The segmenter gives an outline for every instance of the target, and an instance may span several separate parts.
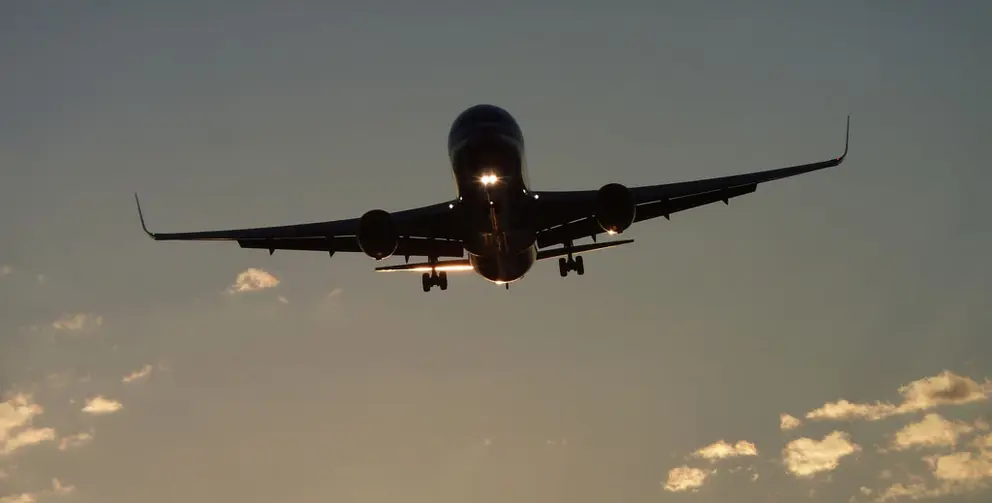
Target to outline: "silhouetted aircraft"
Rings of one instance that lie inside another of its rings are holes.
[[[536,191],[529,188],[522,131],[513,117],[501,107],[482,104],[465,109],[453,122],[448,137],[448,151],[457,189],[455,199],[423,207],[393,212],[373,208],[359,218],[273,227],[178,233],[151,233],[146,227],[137,194],[138,213],[144,231],[155,240],[190,240],[235,241],[243,248],[275,250],[300,250],[334,252],[361,252],[379,261],[394,255],[403,256],[407,263],[375,268],[379,271],[422,271],[422,288],[426,293],[434,286],[447,290],[447,271],[473,271],[492,282],[506,285],[523,277],[537,261],[558,258],[559,273],[563,278],[571,271],[584,275],[583,257],[578,254],[632,243],[633,239],[596,242],[597,234],[620,235],[634,223],[709,204],[755,192],[757,184],[838,166],[848,154],[849,122],[848,116],[844,153],[839,157],[819,162],[731,176],[629,188],[619,183],[607,183],[597,190],[573,191]],[[408,263],[413,256],[427,258],[425,263]],[[589,236],[594,242],[576,245],[575,241]]]

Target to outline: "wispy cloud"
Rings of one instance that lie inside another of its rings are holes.
[[[122,377],[121,381],[125,384],[131,383],[148,376],[152,372],[153,368],[151,364],[145,364],[142,368],[132,372]]]
[[[115,400],[109,399],[101,395],[87,400],[86,406],[81,409],[84,412],[95,415],[99,415],[108,414],[119,411],[123,407],[121,403]]]
[[[992,384],[988,380],[983,384],[945,370],[936,376],[924,378],[910,383],[898,389],[898,393],[903,397],[901,402],[897,404],[887,402],[855,403],[844,400],[829,403],[806,414],[806,419],[817,420],[852,420],[857,419],[874,421],[897,415],[928,410],[941,405],[957,405],[986,400],[992,391]]]
[[[238,274],[234,284],[229,287],[227,292],[232,294],[250,292],[279,286],[280,280],[270,273],[260,269],[254,268],[250,268]]]
[[[61,496],[70,494],[75,492],[75,485],[64,485],[58,478],[53,478],[51,482],[51,488],[34,492],[27,492],[0,498],[0,503],[37,503],[42,496]]]
[[[34,403],[31,395],[18,394],[0,404],[0,455],[7,455],[21,448],[54,439],[55,431],[50,428],[34,428],[32,424],[35,417],[42,414],[45,410],[39,405]]]
[[[754,443],[744,440],[739,441],[732,445],[722,439],[714,444],[701,448],[693,453],[692,456],[709,460],[712,462],[722,459],[734,457],[749,456],[757,456],[758,452]]]
[[[102,326],[103,322],[103,316],[95,315],[88,313],[77,313],[73,314],[68,314],[61,317],[51,324],[55,329],[69,331],[81,331]]]
[[[90,442],[93,438],[93,432],[81,432],[77,434],[61,437],[58,449],[64,451],[68,449],[80,447]]]
[[[13,269],[11,266],[7,265],[4,265],[0,266],[0,278],[10,275],[13,273]]]
[[[56,434],[54,429],[45,427],[47,428],[27,428],[23,429],[6,440],[0,448],[0,455],[7,455],[21,448],[38,444],[44,442],[54,440]]]

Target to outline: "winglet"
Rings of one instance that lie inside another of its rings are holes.
[[[848,153],[849,140],[850,126],[850,114],[847,117],[847,123],[845,137],[845,146],[843,154],[837,159],[838,163],[843,161]]]
[[[149,231],[146,225],[144,220],[142,211],[138,197],[138,195],[135,191],[134,195],[137,207],[140,222],[143,230],[150,238],[155,239],[155,234]]]

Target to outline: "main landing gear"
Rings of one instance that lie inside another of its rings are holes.
[[[437,286],[442,290],[446,290],[448,286],[447,272],[443,271],[439,273],[435,270],[430,273],[423,273],[422,278],[422,287],[424,292],[429,292],[433,286]]]
[[[574,257],[569,256],[568,259],[560,257],[558,262],[560,275],[562,277],[566,277],[570,271],[574,271],[579,275],[584,275],[584,265],[582,256]]]

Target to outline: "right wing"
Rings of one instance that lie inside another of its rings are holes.
[[[154,240],[209,241],[235,241],[243,248],[266,249],[271,253],[277,250],[298,250],[334,252],[361,252],[358,241],[359,218],[281,226],[173,233],[154,233],[148,230],[137,194],[134,195],[142,227],[145,233]],[[412,256],[462,257],[464,253],[456,215],[447,202],[391,213],[400,240],[395,255]]]
[[[758,184],[839,166],[845,159],[848,152],[850,120],[848,116],[843,154],[838,157],[822,161],[769,170],[713,178],[629,188],[636,207],[634,223],[659,217],[668,218],[674,213],[718,202],[729,204],[729,199],[755,192]],[[599,190],[559,191],[537,192],[538,202],[538,244],[541,248],[603,233],[603,229],[595,222],[595,206]]]

